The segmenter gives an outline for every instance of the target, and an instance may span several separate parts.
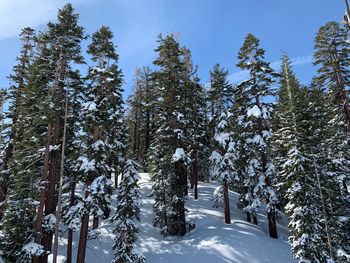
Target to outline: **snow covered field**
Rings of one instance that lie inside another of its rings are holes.
[[[151,187],[148,174],[141,174],[141,179],[139,183],[143,202],[140,226],[139,247],[149,263],[190,263],[194,262],[205,263],[222,263],[227,262],[238,263],[283,263],[296,262],[291,258],[290,247],[287,242],[288,234],[287,227],[278,225],[279,237],[278,241],[268,237],[266,219],[263,215],[259,215],[259,226],[245,222],[242,212],[235,207],[237,195],[231,192],[231,215],[233,220],[231,225],[225,224],[221,208],[213,208],[211,199],[216,183],[199,183],[199,200],[194,200],[191,193],[186,204],[188,211],[188,219],[196,224],[196,228],[184,237],[163,237],[152,224],[153,216],[153,197],[150,197]],[[86,257],[86,263],[110,263],[113,257],[112,244],[112,226],[107,222],[101,222],[98,239],[89,240]],[[65,255],[65,245],[67,241],[64,235],[60,240],[59,254]],[[75,233],[75,240],[73,252],[74,260],[77,249],[78,234]],[[60,256],[58,262],[64,263],[64,256]]]

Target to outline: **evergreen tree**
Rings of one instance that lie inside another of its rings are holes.
[[[117,263],[121,262],[126,263],[141,263],[146,261],[143,255],[136,246],[137,236],[140,230],[136,224],[137,221],[140,221],[140,214],[141,198],[138,189],[138,181],[140,178],[137,170],[138,166],[133,160],[127,160],[122,176],[122,180],[119,184],[117,198],[117,205],[115,214],[112,216],[111,221],[115,223],[115,228],[113,232],[115,235],[113,248],[115,251],[113,262]]]
[[[208,181],[210,167],[207,161],[210,155],[209,135],[208,124],[209,124],[206,106],[206,93],[203,87],[199,83],[199,78],[195,75],[189,83],[188,92],[188,111],[189,121],[187,126],[189,142],[188,149],[191,162],[190,161],[189,177],[191,186],[194,190],[194,198],[198,199],[198,180]]]
[[[216,128],[214,139],[217,145],[217,149],[212,152],[210,159],[213,164],[213,178],[217,180],[221,185],[216,189],[215,194],[215,198],[219,198],[216,201],[216,205],[223,204],[224,208],[225,218],[225,223],[230,224],[231,220],[229,200],[229,185],[235,182],[239,178],[236,175],[235,163],[237,160],[235,143],[233,139],[233,135],[230,131],[230,125],[229,125],[231,114],[228,112],[222,112],[218,120],[219,122]]]
[[[135,89],[133,94],[128,101],[130,108],[127,115],[128,119],[129,135],[129,148],[128,153],[136,158],[137,158],[143,169],[147,169],[148,167],[149,150],[154,134],[154,127],[155,105],[157,99],[155,89],[156,85],[153,84],[153,79],[151,70],[147,67],[145,67],[136,69]]]
[[[163,155],[160,160],[153,156],[152,170],[154,183],[154,192],[156,195],[155,212],[156,216],[155,223],[160,222],[164,222],[160,225],[163,234],[170,235],[185,235],[186,231],[185,203],[187,192],[187,168],[189,160],[186,145],[187,138],[186,125],[187,121],[185,113],[186,110],[183,104],[186,100],[186,90],[185,85],[188,75],[183,61],[184,57],[184,49],[180,48],[179,44],[172,34],[164,38],[159,38],[159,45],[157,49],[158,56],[154,63],[160,69],[154,72],[160,95],[158,102],[157,130],[154,141],[156,147],[162,148]],[[164,203],[157,203],[162,199],[165,194]],[[158,189],[164,185],[165,189]],[[153,147],[152,151],[156,150]]]
[[[228,76],[229,72],[225,69],[221,68],[219,64],[216,64],[210,72],[210,85],[208,93],[208,98],[210,106],[210,136],[213,137],[220,118],[222,113],[228,109],[232,107],[233,99],[233,89],[232,85],[228,81]]]
[[[206,92],[199,82],[199,78],[197,74],[197,66],[193,66],[190,49],[182,48],[184,69],[183,75],[184,83],[184,97],[182,103],[182,107],[184,118],[183,128],[184,130],[183,134],[184,146],[187,150],[189,158],[188,173],[191,189],[194,189],[194,198],[198,200],[198,179],[208,180],[209,176],[209,170],[208,159],[210,155],[210,151],[208,143],[209,139],[207,111],[206,106]]]
[[[42,147],[44,144],[41,134],[45,132],[45,118],[47,118],[47,89],[42,89],[40,75],[38,75],[38,65],[33,56],[35,41],[35,35],[33,30],[29,28],[25,28],[22,32],[23,47],[21,52],[21,56],[18,58],[19,64],[14,67],[14,73],[11,77],[12,82],[11,91],[11,104],[9,117],[12,119],[9,136],[10,140],[7,146],[5,160],[4,159],[2,174],[5,175],[8,183],[8,193],[4,216],[2,223],[4,231],[4,238],[1,245],[3,249],[4,257],[10,261],[15,259],[21,262],[31,262],[33,256],[41,255],[44,251],[43,247],[34,240],[35,236],[34,228],[36,217],[36,212],[38,205],[38,195],[40,188],[38,175],[41,169],[43,160],[42,155]],[[37,101],[43,101],[41,105],[37,105]]]
[[[314,85],[318,88],[326,91],[324,102],[323,106],[326,118],[324,123],[320,123],[318,137],[322,140],[322,144],[315,142],[314,152],[317,165],[321,167],[320,176],[320,192],[323,198],[322,203],[322,207],[325,224],[325,238],[327,241],[330,255],[334,260],[339,255],[338,260],[350,252],[349,247],[350,220],[348,215],[349,213],[349,193],[348,189],[350,174],[349,152],[348,148],[349,142],[350,113],[349,100],[346,89],[349,84],[348,81],[350,72],[348,68],[350,62],[349,49],[349,44],[347,40],[347,33],[344,27],[335,22],[330,22],[321,27],[315,39],[315,45],[314,64],[318,66],[318,74],[314,80]]]
[[[350,60],[349,49],[350,45],[347,40],[347,33],[345,28],[336,22],[329,22],[320,28],[315,40],[314,64],[318,67],[318,75],[315,80],[319,86],[329,89],[329,91],[333,104],[338,106],[339,114],[342,114],[346,122],[348,130],[350,126],[350,111],[349,100],[346,92],[346,88],[349,84],[350,70],[349,71]]]
[[[3,156],[0,166],[0,203],[5,200],[9,182],[9,177],[8,167],[13,155],[13,141],[15,138],[15,131],[10,127],[15,124],[19,114],[19,105],[22,94],[21,93],[27,84],[29,76],[29,68],[33,61],[33,56],[35,41],[35,34],[33,29],[29,28],[24,28],[20,34],[22,45],[19,58],[17,57],[18,64],[13,69],[13,74],[10,75],[11,85],[9,94],[10,108],[7,116],[3,115],[11,120],[11,125],[2,125],[2,130]]]
[[[110,196],[112,192],[112,185],[111,178],[112,174],[118,175],[123,165],[124,160],[126,132],[126,127],[124,121],[124,114],[121,83],[122,85],[122,74],[117,64],[118,58],[114,45],[112,41],[113,35],[111,31],[108,27],[102,26],[99,30],[92,35],[92,42],[88,47],[88,52],[92,57],[92,61],[96,63],[96,66],[90,68],[88,76],[89,83],[85,91],[86,100],[83,105],[82,111],[85,148],[83,155],[79,158],[81,162],[80,171],[84,174],[83,181],[86,185],[85,196],[85,211],[83,215],[82,220],[77,258],[77,262],[84,262],[88,230],[89,214],[94,216],[94,228],[98,227],[98,218],[108,218],[110,210]]]
[[[310,152],[310,146],[312,145],[310,141],[310,115],[311,111],[308,102],[308,95],[306,89],[301,86],[293,72],[288,57],[284,54],[282,58],[282,64],[280,76],[280,87],[277,100],[275,116],[274,115],[275,132],[273,136],[273,142],[275,153],[275,159],[280,192],[285,196],[286,211],[290,219],[289,227],[291,232],[290,240],[293,256],[301,262],[312,262],[321,259],[325,260],[325,247],[322,240],[322,230],[323,226],[320,223],[322,216],[319,205],[319,197],[315,177],[315,169]]]
[[[68,263],[72,262],[73,232],[79,230],[80,223],[82,218],[83,210],[84,206],[80,196],[75,193],[77,183],[81,180],[83,176],[78,169],[79,165],[79,157],[81,154],[83,144],[82,139],[83,135],[80,131],[81,127],[81,110],[83,98],[82,97],[82,92],[84,88],[84,82],[79,71],[73,71],[70,75],[70,80],[67,84],[66,92],[68,92],[68,111],[67,113],[65,159],[64,170],[64,183],[63,188],[64,194],[62,200],[62,218],[68,229],[68,236],[66,262]]]
[[[59,177],[59,164],[61,160],[61,152],[60,147],[62,139],[64,107],[64,99],[66,90],[72,74],[72,66],[84,63],[81,53],[81,41],[85,38],[83,27],[78,25],[79,14],[76,14],[71,4],[66,4],[63,8],[58,11],[57,19],[56,23],[49,22],[47,31],[42,35],[40,40],[41,44],[40,67],[45,69],[47,78],[47,86],[49,89],[49,104],[50,106],[47,129],[51,129],[52,136],[49,141],[52,148],[49,154],[49,166],[43,168],[48,170],[48,174],[47,179],[48,183],[45,192],[45,205],[40,205],[40,210],[37,214],[41,214],[42,207],[45,207],[44,215],[44,234],[41,241],[46,250],[51,250],[53,233],[53,223],[55,219],[54,213],[56,209],[57,202],[56,193],[57,195],[56,187]],[[42,262],[47,262],[47,257],[43,257]],[[47,172],[43,170],[44,178]],[[39,222],[42,216],[38,216]]]
[[[289,159],[287,156],[289,151],[295,147],[300,153],[302,144],[307,142],[308,138],[307,128],[309,124],[306,120],[310,117],[307,112],[308,105],[307,96],[307,89],[301,85],[292,70],[291,63],[287,55],[283,53],[282,60],[281,69],[279,77],[279,87],[273,120],[273,127],[274,133],[272,138],[274,149],[274,164],[275,162],[277,172],[278,188],[281,203],[284,207],[288,201],[285,197],[291,181],[289,176],[281,173]]]
[[[247,34],[243,45],[240,49],[238,56],[239,61],[237,65],[240,69],[249,71],[249,79],[241,83],[237,86],[235,98],[238,102],[237,109],[234,113],[237,117],[237,124],[242,131],[238,136],[239,143],[237,144],[239,156],[244,156],[245,161],[243,170],[245,174],[243,175],[246,192],[243,197],[244,209],[248,216],[248,222],[251,213],[253,216],[254,222],[257,223],[256,215],[262,199],[267,204],[266,210],[269,226],[269,232],[271,237],[277,238],[277,233],[276,218],[278,200],[275,189],[273,187],[275,176],[275,169],[270,157],[270,152],[269,139],[272,133],[271,126],[272,103],[267,98],[273,95],[271,86],[274,82],[275,74],[267,62],[264,61],[264,55],[265,51],[259,47],[259,40],[251,34]]]

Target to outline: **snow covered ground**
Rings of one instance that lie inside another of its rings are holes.
[[[270,238],[267,233],[266,217],[259,215],[259,226],[245,222],[242,212],[235,207],[237,197],[236,193],[230,193],[232,224],[228,225],[224,223],[222,208],[213,208],[211,198],[213,192],[217,185],[213,183],[200,183],[199,188],[199,200],[194,200],[191,193],[186,205],[188,212],[188,219],[196,224],[196,228],[184,237],[163,237],[156,228],[152,226],[153,214],[152,205],[154,201],[151,195],[151,185],[148,174],[141,174],[141,179],[139,183],[143,200],[142,212],[140,226],[139,246],[149,263],[190,263],[194,262],[211,263],[237,262],[242,263],[282,263],[296,262],[291,257],[289,244],[287,243],[288,231],[284,225],[278,225],[279,236],[278,240]],[[86,263],[110,263],[113,257],[112,244],[112,226],[107,222],[102,222],[97,239],[89,240],[86,256]],[[67,240],[64,234],[60,239],[59,255],[65,255],[65,245]],[[78,235],[76,233],[73,254],[74,260],[77,249]],[[64,262],[64,256],[60,256],[58,262]]]

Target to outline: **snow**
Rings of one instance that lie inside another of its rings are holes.
[[[81,171],[87,172],[90,171],[94,171],[95,169],[95,167],[96,163],[94,159],[93,160],[89,160],[84,156],[80,156],[78,159],[79,162],[81,162],[81,165],[79,169]]]
[[[44,249],[42,245],[32,242],[30,242],[24,246],[22,250],[25,254],[30,255],[41,255],[44,251]]]
[[[82,103],[82,108],[86,110],[87,111],[96,111],[97,107],[97,106],[95,102],[85,102],[87,103]]]
[[[187,157],[183,148],[177,148],[175,151],[175,152],[172,157],[172,161],[175,162],[182,160],[186,160],[187,158]]]
[[[217,133],[216,135],[215,133],[214,140],[216,141],[223,147],[227,146],[226,145],[226,143],[230,138],[230,134],[228,133]]]
[[[215,183],[200,183],[198,187],[199,193],[199,200],[194,200],[191,192],[186,204],[188,220],[196,224],[195,229],[183,237],[163,237],[157,228],[153,227],[153,206],[154,200],[151,194],[152,190],[152,185],[148,174],[142,174],[139,183],[143,204],[141,210],[140,233],[137,247],[145,256],[148,263],[170,263],[187,262],[216,263],[274,263],[279,262],[288,263],[297,262],[291,258],[290,246],[287,241],[289,235],[286,225],[286,219],[282,220],[283,224],[278,224],[279,239],[273,239],[268,236],[268,230],[267,221],[262,208],[258,214],[259,226],[245,222],[243,213],[235,207],[239,195],[230,191],[230,200],[232,221],[230,225],[224,223],[223,207],[213,208],[212,194],[219,185]],[[114,225],[107,220],[101,222],[96,240],[88,240],[86,255],[86,263],[110,263],[113,257],[112,243],[114,236],[112,232]],[[65,258],[67,239],[66,233],[59,238],[60,242],[58,263],[63,263]],[[73,261],[75,261],[79,236],[75,231],[73,247]],[[114,203],[116,195],[112,198]],[[48,262],[52,262],[50,256]]]
[[[248,109],[247,114],[248,117],[253,116],[257,118],[261,116],[262,113],[261,112],[260,108],[256,105],[255,104],[252,108]]]

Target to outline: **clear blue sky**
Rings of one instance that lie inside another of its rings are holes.
[[[120,55],[120,64],[125,76],[125,97],[131,92],[135,69],[137,66],[150,65],[155,57],[156,38],[159,33],[180,32],[180,43],[186,46],[192,51],[194,63],[199,66],[199,74],[204,84],[208,79],[209,71],[215,63],[219,63],[230,71],[232,81],[240,81],[245,75],[235,67],[237,53],[247,33],[254,33],[261,41],[261,45],[266,51],[266,59],[276,67],[281,56],[282,51],[286,51],[296,64],[294,68],[299,78],[303,83],[307,84],[315,73],[315,69],[312,65],[313,43],[315,35],[319,28],[328,21],[341,21],[344,13],[345,5],[344,0],[186,0],[75,0],[69,1],[57,0],[0,0],[0,87],[6,87],[8,83],[7,77],[10,73],[19,51],[19,41],[17,36],[23,26],[30,26],[36,29],[44,29],[48,20],[55,21],[57,9],[66,3],[71,2],[80,16],[80,24],[85,27],[88,34],[94,33],[102,24],[110,26],[115,35],[115,42],[118,46],[117,50]]]

